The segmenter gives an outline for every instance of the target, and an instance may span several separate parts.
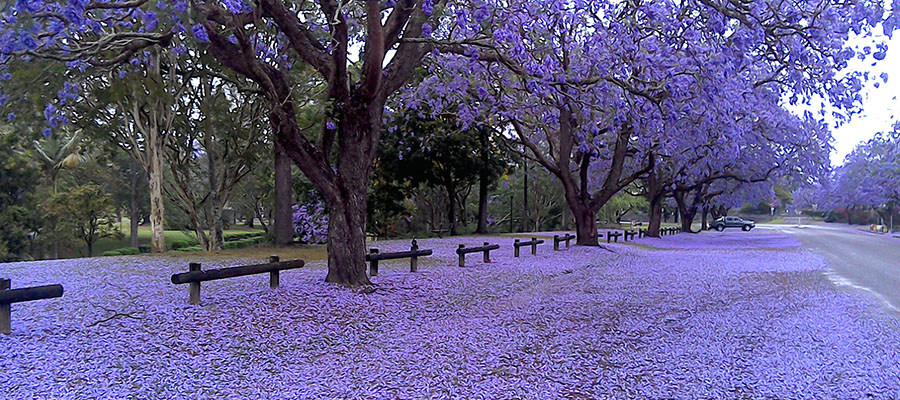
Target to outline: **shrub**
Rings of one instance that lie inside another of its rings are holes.
[[[223,236],[226,242],[230,241],[234,241],[252,238],[258,237],[262,237],[266,234],[263,230],[258,232],[248,232],[228,233]]]
[[[109,250],[111,251],[106,251],[102,253],[102,256],[119,256],[123,255],[119,252],[114,250]]]
[[[123,248],[115,250],[116,251],[120,253],[122,255],[136,255],[140,254],[140,250],[138,248],[130,247],[126,247],[128,248]]]
[[[175,252],[196,252],[203,251],[203,250],[202,246],[198,245],[193,245],[195,246],[190,246],[181,248],[176,250],[172,250]]]
[[[140,253],[150,253],[152,249],[152,246],[150,245],[140,245],[138,248]]]

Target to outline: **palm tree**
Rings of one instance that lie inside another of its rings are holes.
[[[39,164],[44,175],[50,182],[54,196],[58,194],[58,180],[60,171],[64,168],[76,166],[87,158],[80,153],[80,146],[82,138],[81,130],[78,130],[69,136],[63,135],[51,135],[46,137],[42,140],[35,140],[33,143],[38,156],[34,157]],[[52,240],[53,244],[53,259],[59,258],[59,246],[60,240]],[[54,217],[50,217],[48,222],[50,226],[51,231],[55,236],[57,222]]]
[[[63,168],[76,166],[86,160],[86,157],[80,153],[80,146],[82,138],[80,129],[68,137],[52,135],[42,140],[36,140],[33,142],[35,149],[39,156],[36,158],[46,176],[49,180],[54,194],[58,194],[57,180],[60,172]]]

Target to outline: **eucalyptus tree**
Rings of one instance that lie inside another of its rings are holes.
[[[166,192],[175,200],[175,204],[187,215],[202,246],[208,251],[222,250],[224,243],[222,211],[232,198],[235,188],[252,170],[267,144],[266,139],[269,126],[265,118],[265,109],[253,96],[239,91],[237,87],[214,76],[201,73],[190,81],[190,88],[184,99],[185,109],[174,130],[166,152],[166,159],[171,167],[171,178],[166,185]]]

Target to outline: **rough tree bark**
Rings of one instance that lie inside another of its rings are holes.
[[[292,204],[292,191],[291,160],[287,155],[277,139],[274,146],[275,186],[274,238],[276,246],[289,246],[293,241]]]
[[[651,237],[660,237],[660,230],[663,214],[663,210],[662,203],[664,199],[664,190],[655,169],[651,169],[646,180],[646,190],[645,195],[650,205],[649,219],[649,223],[647,231],[647,235]],[[653,157],[651,157],[651,166],[653,163]]]
[[[158,134],[152,134],[147,136],[147,154],[148,162],[146,166],[149,179],[150,205],[151,245],[153,253],[161,253],[166,251],[166,247],[164,233],[164,223],[165,209],[163,197],[163,144]]]
[[[692,229],[693,220],[696,216],[698,209],[694,201],[689,204],[688,203],[685,192],[677,190],[673,193],[678,209],[678,214],[680,215],[681,225],[681,231],[687,233],[694,233]]]

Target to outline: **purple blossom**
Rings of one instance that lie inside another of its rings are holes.
[[[203,43],[208,43],[210,40],[206,28],[200,24],[196,24],[190,29],[197,40]]]
[[[722,234],[678,235],[661,240],[696,241],[697,246],[680,249],[649,249],[620,244],[604,249],[578,247],[554,253],[547,243],[533,256],[512,257],[512,237],[420,239],[419,248],[435,250],[433,256],[419,259],[420,273],[409,274],[406,261],[383,262],[373,293],[352,291],[323,282],[326,261],[312,259],[304,269],[281,272],[281,289],[271,290],[260,275],[203,283],[201,307],[187,305],[188,287],[167,282],[169,274],[186,271],[188,262],[201,262],[204,269],[261,262],[218,258],[118,257],[4,264],[1,268],[17,288],[59,282],[67,289],[64,298],[22,303],[13,308],[13,335],[0,335],[0,358],[7,361],[0,372],[5,398],[124,397],[147,398],[237,397],[342,398],[506,398],[541,399],[552,398],[797,398],[821,398],[898,398],[896,351],[900,346],[900,324],[870,297],[833,286],[823,275],[825,265],[819,257],[795,248],[763,250],[786,235],[728,232]],[[466,259],[466,267],[456,267],[456,245],[477,246],[485,240],[502,245],[485,264],[477,254]],[[408,240],[370,243],[384,252],[409,250]]]
[[[316,203],[293,207],[293,224],[295,234],[305,243],[326,243],[328,234],[328,215],[325,209],[324,203],[320,201]]]

